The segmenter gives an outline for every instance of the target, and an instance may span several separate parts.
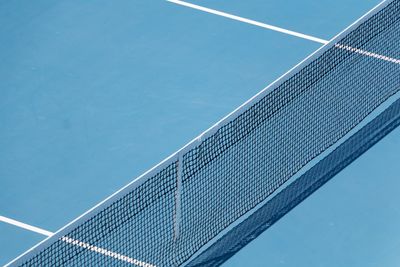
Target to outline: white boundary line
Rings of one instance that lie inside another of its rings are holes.
[[[171,155],[155,166],[141,175],[125,186],[87,211],[83,214],[60,229],[52,236],[47,238],[22,254],[5,266],[17,266],[33,256],[39,253],[51,245],[79,225],[91,218],[128,193],[140,186],[163,169],[179,160],[179,153],[185,153],[191,149],[199,145],[203,139],[213,135],[221,126],[226,124],[238,117],[255,103],[278,88],[284,82],[292,77],[297,73],[305,66],[334,46],[338,42],[348,33],[355,28],[394,1],[392,0],[385,0],[379,4],[335,37],[327,44],[321,47],[283,75],[262,90],[257,94],[226,116],[212,126],[179,150]]]
[[[330,41],[319,38],[301,33],[289,30],[275,26],[259,22],[249,19],[230,14],[220,11],[193,4],[178,0],[166,0],[169,2],[179,5],[184,6],[212,14],[238,21],[253,25],[260,27],[289,35],[295,36],[300,38],[315,42],[322,44],[326,44]]]
[[[220,11],[197,5],[179,0],[165,0],[168,2],[198,10],[223,17],[242,22],[260,27],[274,31],[297,37],[308,40],[323,44],[327,44],[329,41],[325,40],[312,36],[296,32],[286,29],[275,26],[252,20],[230,14]],[[338,48],[356,53],[378,59],[386,61],[393,63],[400,64],[400,59],[391,58],[386,56],[355,48],[346,45],[336,44],[335,46]]]
[[[42,235],[48,236],[52,236],[54,233],[37,227],[23,223],[19,221],[9,218],[2,216],[0,216],[0,221],[16,226]]]
[[[133,264],[137,266],[144,267],[155,267],[157,266],[151,264],[134,259],[121,254],[110,251],[99,247],[95,246],[67,237],[62,237],[61,240],[67,243],[84,248],[97,253],[122,261]]]
[[[97,253],[123,261],[129,263],[134,264],[141,267],[157,267],[151,264],[134,259],[102,248],[95,246],[64,236],[60,239],[67,243],[87,249]],[[47,236],[51,236],[55,233],[27,224],[16,220],[2,216],[0,216],[0,221],[34,232],[43,235]]]
[[[400,64],[400,59],[397,59],[374,53],[367,51],[355,48],[345,45],[340,44],[336,44],[335,47],[352,52],[378,59],[393,63]]]

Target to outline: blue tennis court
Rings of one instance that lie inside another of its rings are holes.
[[[0,1],[0,87],[3,96],[0,101],[1,144],[0,157],[0,265],[6,264],[45,238],[47,234],[22,228],[18,222],[53,233],[97,204],[167,157],[285,73],[375,6],[380,0],[296,1],[237,0],[227,1],[193,0],[189,3],[217,12],[212,13],[164,0],[134,1],[57,1]],[[399,266],[400,234],[400,194],[399,163],[400,133],[397,129],[228,261],[223,266],[313,266],[392,267]],[[274,26],[311,37],[305,38],[250,24],[246,20]],[[242,18],[237,19],[221,16],[218,12]]]

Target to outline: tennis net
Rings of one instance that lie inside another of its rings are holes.
[[[315,53],[225,118],[180,150],[118,192],[12,262],[8,266],[141,266],[145,267],[198,266],[218,266],[275,222],[397,126],[400,118],[400,0],[383,2]]]

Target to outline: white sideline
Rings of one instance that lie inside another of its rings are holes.
[[[397,59],[374,53],[367,51],[355,48],[345,45],[340,44],[336,44],[335,47],[357,53],[363,55],[386,61],[393,63],[400,64],[400,59]]]
[[[329,41],[325,40],[312,36],[293,31],[285,29],[275,26],[259,22],[234,15],[201,6],[193,4],[178,0],[166,0],[169,2],[184,6],[195,9],[205,12],[217,15],[224,17],[242,22],[260,27],[275,31],[294,36],[304,39],[312,41],[323,44],[327,44]]]
[[[120,260],[129,263],[142,267],[155,267],[157,266],[151,264],[134,259],[105,249],[86,243],[67,237],[66,238],[65,236],[60,239],[64,241],[64,242],[84,248],[100,254]]]
[[[61,240],[67,243],[81,247],[103,255],[110,257],[133,264],[140,267],[157,267],[151,264],[134,259],[105,249],[82,242],[78,240],[75,240],[71,238],[63,236]],[[2,216],[0,216],[0,221],[22,228],[27,230],[41,234],[47,236],[51,236],[55,233],[33,226],[29,225],[13,219]]]
[[[41,234],[47,236],[52,236],[53,234],[54,233],[49,231],[33,226],[29,225],[13,219],[2,216],[0,216],[0,221],[16,226],[27,230]]]
[[[193,4],[189,3],[179,0],[166,0],[166,1],[198,10],[224,17],[246,23],[268,29],[286,34],[316,42],[323,44],[327,44],[329,41],[308,35],[296,32],[275,26],[263,23],[241,17],[223,12],[216,10]],[[335,47],[357,53],[366,56],[386,61],[393,63],[400,64],[400,59],[391,58],[386,56],[355,48],[346,45],[336,44]]]

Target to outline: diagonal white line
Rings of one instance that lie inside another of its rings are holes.
[[[259,22],[234,15],[201,6],[193,4],[178,0],[166,0],[169,2],[184,6],[205,12],[234,20],[257,26],[271,30],[290,35],[323,44],[327,44],[329,41],[325,40],[312,36],[293,31],[282,28],[275,26]]]
[[[125,256],[121,254],[117,253],[95,246],[64,236],[60,239],[67,243],[78,246],[106,256],[110,257],[129,263],[142,267],[155,267],[157,266]],[[40,228],[23,223],[19,221],[2,216],[0,216],[0,221],[22,228],[31,231],[47,236],[51,236],[55,233]]]
[[[95,246],[67,237],[66,238],[65,236],[60,239],[67,243],[81,247],[100,254],[120,260],[129,263],[142,267],[155,267],[157,266],[144,262],[125,256],[121,254],[110,251],[99,247]]]
[[[340,44],[336,44],[335,47],[352,52],[367,56],[378,59],[386,61],[393,63],[400,64],[400,59],[397,59],[374,53],[367,51],[351,47],[351,46],[344,45]]]
[[[19,221],[14,220],[3,216],[0,216],[0,221],[2,221],[9,224],[25,229],[31,231],[47,236],[49,236],[53,235],[53,233],[49,231],[33,226],[23,223]]]
[[[241,17],[223,12],[216,10],[193,4],[179,0],[166,0],[169,2],[184,6],[205,12],[224,17],[242,22],[275,31],[290,35],[301,38],[320,43],[325,44],[329,43],[329,41],[318,38],[289,30],[271,25],[259,22]],[[386,56],[355,48],[346,45],[336,44],[335,47],[346,50],[363,55],[382,60],[393,63],[400,64],[400,59],[391,58]]]

